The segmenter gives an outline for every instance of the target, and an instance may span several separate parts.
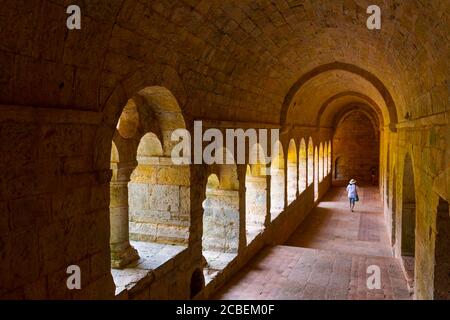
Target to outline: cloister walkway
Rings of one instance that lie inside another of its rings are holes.
[[[353,213],[349,211],[345,189],[341,187],[333,187],[284,245],[267,247],[221,289],[214,298],[219,299],[376,299],[411,299],[400,261],[393,257],[384,220],[378,187],[360,187],[360,199]],[[368,276],[367,268],[372,265],[379,266],[381,271],[381,289],[367,289]]]

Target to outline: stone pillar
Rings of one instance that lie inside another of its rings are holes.
[[[266,182],[266,212],[265,216],[264,227],[267,228],[270,226],[271,222],[271,209],[272,205],[271,192],[272,192],[271,185],[271,174],[270,167],[269,165],[265,171],[270,173],[265,176]]]
[[[129,240],[129,217],[128,194],[128,184],[131,174],[136,166],[136,163],[123,165],[119,163],[117,169],[113,170],[113,178],[110,184],[110,216],[111,234],[110,238],[111,258],[111,262],[112,268],[122,268],[131,263],[139,259],[139,256],[136,249],[131,246]]]

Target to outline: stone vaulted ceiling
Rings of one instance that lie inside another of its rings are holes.
[[[414,118],[448,109],[448,99],[450,64],[450,1],[377,1],[382,11],[382,29],[378,31],[366,29],[366,9],[372,1],[356,0],[329,1],[321,0],[171,0],[164,1],[114,0],[71,1],[82,8],[82,31],[69,31],[65,28],[67,0],[23,0],[19,1],[1,1],[0,26],[0,60],[1,70],[0,103],[98,111],[102,111],[119,86],[123,92],[135,87],[132,82],[144,77],[142,83],[165,86],[175,95],[185,115],[212,119],[262,121],[279,124],[286,115],[290,123],[313,124],[322,105],[332,96],[344,92],[353,92],[364,95],[379,106],[387,125],[395,112],[400,123],[408,111]],[[347,64],[365,71],[382,84],[392,101],[387,101],[374,83],[345,71],[328,71],[309,80],[295,94],[296,107],[286,104],[285,98],[298,80],[310,71],[335,62]],[[389,104],[396,107],[388,112]],[[355,96],[354,103],[362,100]]]

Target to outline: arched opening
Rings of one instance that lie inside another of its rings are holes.
[[[335,169],[334,182],[337,184],[345,184],[352,178],[356,179],[360,184],[371,183],[372,179],[372,171],[379,167],[379,150],[380,146],[379,137],[379,132],[375,122],[370,115],[364,111],[358,110],[353,110],[343,115],[336,128],[333,140],[333,162],[336,164],[337,157],[341,157],[338,162],[339,167]]]
[[[328,141],[328,148],[327,152],[328,164],[328,169],[327,173],[330,174],[332,171],[332,154],[331,145],[331,141]]]
[[[413,165],[411,157],[408,153],[405,159],[403,178],[402,195],[401,231],[401,254],[408,282],[410,287],[414,288],[414,274],[415,252],[415,240],[416,218],[416,208],[415,185]]]
[[[310,136],[308,143],[308,161],[307,159],[308,165],[308,171],[307,178],[308,186],[312,185],[314,178],[314,147],[312,138]]]
[[[322,182],[324,177],[324,152],[323,145],[321,142],[319,145],[319,169],[318,173],[319,177],[319,182]]]
[[[203,223],[202,252],[207,264],[204,271],[205,281],[207,284],[214,278],[217,273],[224,269],[229,262],[236,257],[239,243],[239,223],[240,219],[239,210],[239,187],[237,169],[235,165],[221,165],[208,177],[205,194],[205,199],[203,203]]]
[[[297,150],[295,142],[292,138],[289,144],[288,152],[287,167],[287,186],[288,204],[290,204],[296,199],[297,195]]]
[[[267,178],[265,175],[265,165],[255,164],[257,165],[247,165],[245,184],[246,190],[245,196],[246,198],[246,227],[247,245],[259,234],[263,231],[267,212]]]
[[[119,119],[113,139],[111,158],[112,179],[110,185],[110,240],[112,273],[117,292],[124,290],[133,269],[155,270],[187,248],[189,236],[190,220],[190,170],[188,165],[179,165],[172,162],[170,134],[176,129],[184,127],[184,120],[175,98],[167,89],[160,87],[151,87],[141,91],[128,101]]]
[[[318,149],[319,148],[315,147],[314,154],[314,199],[315,201],[318,199],[319,195],[319,156]]]
[[[450,226],[450,218],[449,203],[440,197],[437,209],[436,224],[435,254],[434,277],[434,291],[433,296],[435,300],[450,300]]]
[[[137,150],[137,166],[132,175],[129,185],[130,225],[130,236],[132,240],[174,245],[187,245],[189,234],[190,209],[189,205],[190,175],[188,166],[174,165],[169,155],[163,155],[163,147],[157,136],[152,133],[147,133],[142,137]]]
[[[284,210],[285,206],[285,169],[283,148],[281,142],[277,141],[274,149],[276,153],[272,159],[270,171],[271,173],[271,186],[270,190],[271,202],[271,207],[270,212],[271,216],[271,220],[273,220]]]
[[[300,144],[298,160],[299,162],[299,166],[298,170],[299,178],[298,182],[299,194],[300,194],[306,189],[307,185],[307,153],[305,141],[306,140],[302,139]]]
[[[369,99],[375,99],[379,108],[379,113],[383,115],[385,122],[391,129],[395,131],[395,125],[398,121],[395,103],[390,93],[381,80],[369,72],[355,65],[339,62],[335,62],[319,66],[303,74],[291,88],[285,97],[280,114],[280,123],[283,125],[292,122],[292,119],[301,119],[304,121],[306,117],[299,117],[300,112],[304,111],[303,105],[296,103],[299,95],[302,94],[304,98],[306,92],[314,96],[316,101],[320,102],[328,99],[323,98],[318,96],[317,90],[313,90],[321,83],[325,83],[327,76],[339,74],[340,75],[346,75],[347,81],[351,81],[361,87],[355,90],[357,86],[353,86],[350,92],[345,93],[346,96],[350,93],[360,96],[365,96],[355,91],[366,92],[372,92]],[[338,91],[332,91],[337,95],[326,95],[333,100],[330,100],[321,107],[317,106],[318,113],[322,114],[327,105],[349,89],[343,89]],[[343,76],[335,77],[343,84]],[[329,88],[334,88],[335,84]]]

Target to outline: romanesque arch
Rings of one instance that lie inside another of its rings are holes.
[[[298,159],[299,164],[298,173],[299,176],[298,185],[299,190],[298,191],[300,195],[306,188],[307,186],[307,152],[305,140],[302,138],[300,143]]]
[[[140,91],[128,101],[117,123],[117,127],[113,139],[111,166],[113,173],[110,196],[111,238],[112,266],[121,269],[139,258],[136,251],[132,246],[127,246],[127,241],[133,240],[133,246],[146,252],[152,248],[159,250],[165,245],[187,246],[189,237],[190,217],[190,174],[188,165],[176,165],[172,162],[170,134],[178,128],[185,128],[184,120],[175,97],[166,89],[161,87],[150,87]],[[162,259],[154,258],[162,263]]]
[[[319,182],[322,182],[324,177],[324,148],[322,142],[319,145],[319,155],[318,172]]]
[[[398,121],[397,110],[393,99],[389,91],[381,80],[379,79],[373,74],[355,65],[339,62],[332,62],[334,63],[325,64],[317,67],[302,75],[290,89],[284,100],[280,114],[280,123],[285,124],[288,111],[297,92],[310,80],[324,73],[334,70],[342,70],[354,74],[371,83],[378,91],[382,95],[386,109],[385,111],[389,118],[388,122],[391,130],[396,131],[395,126]]]
[[[312,138],[310,137],[308,141],[308,152],[307,150],[308,156],[307,160],[308,164],[308,168],[307,178],[308,186],[312,185],[314,180],[314,144]]]
[[[209,174],[206,185],[205,198],[203,202],[203,223],[202,246],[202,253],[206,261],[205,270],[205,278],[206,284],[210,282],[218,272],[225,268],[227,264],[236,257],[239,246],[239,229],[240,223],[239,200],[239,186],[238,175],[236,165],[217,165],[209,169]]]
[[[296,144],[294,139],[291,139],[289,143],[287,161],[287,188],[288,204],[292,203],[296,199],[297,195],[297,169],[298,171],[297,165],[298,161],[297,160],[297,149]]]
[[[402,189],[402,198],[401,221],[401,241],[400,246],[401,254],[408,281],[411,287],[414,287],[415,269],[416,236],[416,203],[415,178],[412,159],[410,154],[406,154],[404,161]]]

